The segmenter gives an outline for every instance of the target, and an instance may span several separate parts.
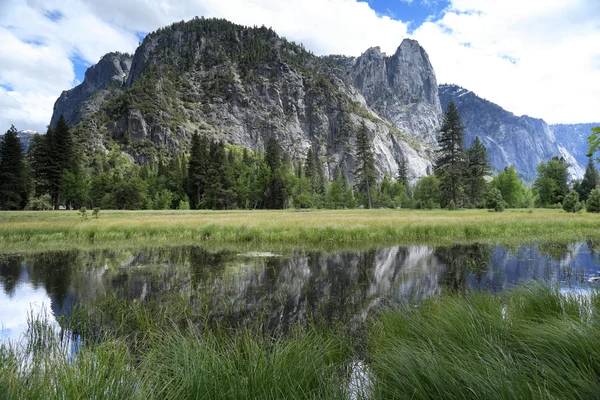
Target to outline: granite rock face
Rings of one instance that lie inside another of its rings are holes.
[[[404,39],[394,55],[388,57],[380,51],[380,47],[370,48],[358,58],[337,57],[337,61],[349,69],[354,83],[364,96],[368,105],[372,109],[381,117],[392,123],[400,131],[432,145],[436,144],[436,133],[440,126],[442,118],[442,110],[438,95],[438,86],[434,70],[425,51],[416,41],[409,39]]]
[[[132,60],[132,56],[127,54],[117,53],[108,53],[96,64],[92,66],[86,71],[84,80],[81,84],[70,90],[64,91],[55,103],[52,117],[50,125],[54,125],[57,121],[60,115],[64,115],[67,122],[71,125],[75,125],[88,115],[98,111],[103,102],[109,97],[122,89],[128,78]]]
[[[555,156],[563,157],[572,165],[570,169],[572,177],[579,178],[583,176],[585,164],[581,165],[573,156],[556,138],[552,129],[544,120],[523,116],[517,116],[507,111],[495,104],[479,97],[472,92],[455,85],[440,85],[439,94],[442,105],[445,110],[450,101],[454,101],[458,108],[465,126],[465,146],[470,147],[477,135],[488,150],[490,161],[496,171],[500,171],[507,166],[513,165],[521,178],[528,182],[532,182],[535,178],[537,165],[550,159]]]
[[[108,136],[121,143],[125,151],[140,163],[150,162],[159,152],[173,154],[186,150],[192,134],[196,132],[257,151],[262,150],[270,137],[275,137],[284,151],[294,160],[305,159],[309,147],[313,150],[330,179],[337,164],[345,167],[351,179],[356,162],[354,146],[357,130],[366,129],[374,148],[377,167],[381,175],[397,176],[399,159],[407,159],[410,179],[414,180],[431,172],[435,130],[439,124],[441,113],[435,76],[427,55],[417,42],[404,40],[393,57],[385,57],[373,49],[356,59],[341,57],[317,57],[300,46],[279,37],[271,29],[242,27],[223,20],[196,19],[188,22],[178,23],[149,34],[131,58],[113,53],[107,55],[87,72],[83,83],[62,95],[56,102],[53,122],[63,113],[71,125],[90,117],[79,127],[97,138]]]
[[[551,129],[553,130],[556,139],[559,144],[566,149],[585,170],[588,160],[587,154],[588,150],[588,138],[592,132],[592,128],[600,126],[600,122],[595,123],[573,124],[561,124],[551,125]]]

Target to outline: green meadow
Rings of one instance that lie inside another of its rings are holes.
[[[389,245],[408,244],[499,243],[508,245],[544,241],[570,241],[600,239],[600,214],[582,212],[573,214],[559,210],[537,209],[518,209],[497,213],[480,210],[445,211],[383,210],[237,211],[101,211],[99,218],[81,218],[76,211],[10,212],[0,213],[0,247],[5,252],[21,252],[73,248],[108,248],[116,246],[195,244],[244,247],[262,249],[289,247],[348,248],[360,248]]]

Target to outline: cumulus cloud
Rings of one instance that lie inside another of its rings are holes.
[[[438,77],[438,81],[459,84],[519,115],[524,114],[545,119],[551,123],[591,122],[600,120],[600,115],[597,110],[600,99],[600,69],[597,62],[600,52],[600,4],[595,0],[559,0],[537,1],[505,0],[501,2],[493,0],[453,0],[441,20],[426,22],[412,34],[427,49]]]
[[[73,61],[76,57],[92,65],[104,54],[115,50],[133,52],[138,44],[137,33],[151,31],[176,21],[189,19],[197,15],[226,18],[239,24],[271,26],[281,35],[298,42],[317,54],[335,54],[358,55],[369,47],[380,46],[386,53],[393,53],[407,33],[408,23],[376,12],[368,2],[353,0],[182,0],[177,2],[164,0],[3,0],[0,4],[0,107],[0,129],[14,124],[20,129],[43,129],[50,119],[54,102],[61,92],[76,84]],[[444,12],[415,29],[411,36],[420,41],[429,54],[440,81],[462,85],[516,113],[542,117],[551,122],[582,122],[600,119],[596,111],[600,93],[600,25],[600,3],[595,0],[549,0],[541,1],[504,0],[453,0]],[[414,4],[428,4],[433,2],[421,0]]]

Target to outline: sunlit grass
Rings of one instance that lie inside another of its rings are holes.
[[[392,210],[315,210],[307,212],[283,211],[102,211],[99,219],[82,220],[75,211],[43,212],[0,212],[0,248],[7,252],[40,251],[65,248],[105,248],[117,246],[144,244],[167,245],[187,244],[234,245],[263,249],[283,247],[359,247],[398,244],[444,244],[476,242],[510,244],[538,241],[571,241],[600,238],[600,215],[584,213],[569,214],[559,210],[510,210],[503,213],[492,213],[482,210],[440,211]]]

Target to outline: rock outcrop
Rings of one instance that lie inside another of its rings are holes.
[[[379,47],[371,48],[357,58],[336,57],[338,61],[349,69],[354,83],[364,96],[368,105],[372,109],[381,117],[389,121],[399,130],[432,145],[436,144],[436,133],[439,128],[442,115],[442,110],[438,96],[436,75],[425,50],[415,41],[410,39],[404,39],[394,55],[389,57],[382,53]]]
[[[573,177],[578,178],[583,175],[585,165],[580,165],[570,152],[557,141],[551,128],[544,120],[523,116],[517,116],[507,111],[495,104],[479,97],[472,92],[455,85],[439,85],[439,92],[440,100],[445,110],[450,101],[454,101],[458,108],[465,126],[465,146],[470,147],[477,135],[487,148],[492,167],[499,171],[510,165],[514,165],[521,178],[528,182],[532,182],[535,178],[537,165],[555,156],[564,157],[571,165],[570,172]]]
[[[52,117],[50,125],[54,125],[62,114],[70,125],[74,125],[80,122],[85,117],[99,110],[101,105],[112,95],[119,91],[127,81],[132,60],[132,56],[128,54],[118,53],[108,53],[102,57],[98,63],[92,66],[86,71],[84,80],[81,84],[70,90],[64,91],[55,103]]]
[[[588,160],[587,154],[588,150],[588,138],[592,133],[591,129],[600,126],[600,122],[595,123],[575,124],[561,124],[551,125],[551,128],[554,132],[557,143],[566,149],[585,170]]]

